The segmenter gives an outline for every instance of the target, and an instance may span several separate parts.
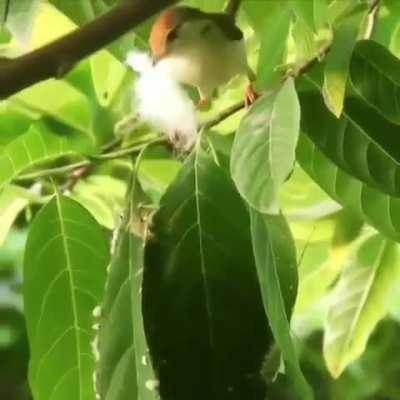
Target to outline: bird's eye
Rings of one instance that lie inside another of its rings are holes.
[[[173,29],[173,30],[169,32],[167,38],[168,42],[171,42],[178,38],[178,33],[177,29]]]

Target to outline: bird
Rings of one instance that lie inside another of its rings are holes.
[[[149,39],[151,54],[154,65],[167,73],[177,82],[197,88],[199,95],[198,109],[206,108],[210,104],[214,91],[237,75],[247,75],[249,83],[245,93],[245,103],[247,107],[254,102],[257,96],[253,84],[255,76],[248,63],[243,33],[235,22],[234,17],[226,13],[211,13],[202,11],[196,8],[181,6],[168,8],[160,14],[152,26]]]

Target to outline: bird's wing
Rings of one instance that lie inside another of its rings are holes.
[[[243,39],[243,33],[240,29],[235,23],[234,19],[230,16],[226,14],[220,13],[210,13],[208,17],[217,24],[228,39],[234,41],[238,41]]]

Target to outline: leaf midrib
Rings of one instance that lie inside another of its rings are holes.
[[[75,287],[69,248],[67,240],[66,229],[64,222],[63,217],[62,207],[59,194],[57,192],[56,197],[56,205],[57,213],[59,218],[60,226],[60,230],[66,261],[66,268],[68,272],[69,276],[68,282],[70,287],[72,308],[74,324],[74,329],[76,344],[76,349],[77,365],[79,381],[79,400],[83,399],[82,398],[82,389],[83,381],[81,373],[81,361],[80,357],[81,351],[81,345],[79,335],[78,313],[76,301],[75,296]]]
[[[202,277],[204,294],[205,298],[207,316],[210,323],[208,323],[209,343],[211,348],[214,348],[214,334],[211,321],[212,321],[212,310],[208,285],[207,278],[207,273],[205,263],[204,248],[202,230],[201,217],[200,196],[199,181],[198,172],[199,154],[201,150],[200,143],[199,139],[195,150],[194,169],[195,198],[196,206],[196,212],[198,233],[199,245],[200,256],[201,272]]]

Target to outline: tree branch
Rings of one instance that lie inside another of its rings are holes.
[[[79,61],[97,51],[118,38],[166,7],[178,1],[176,0],[132,0],[121,4],[100,17],[57,40],[38,49],[14,59],[0,59],[0,99],[3,99],[21,90],[38,82],[51,78],[58,78],[62,76],[68,71]]]

